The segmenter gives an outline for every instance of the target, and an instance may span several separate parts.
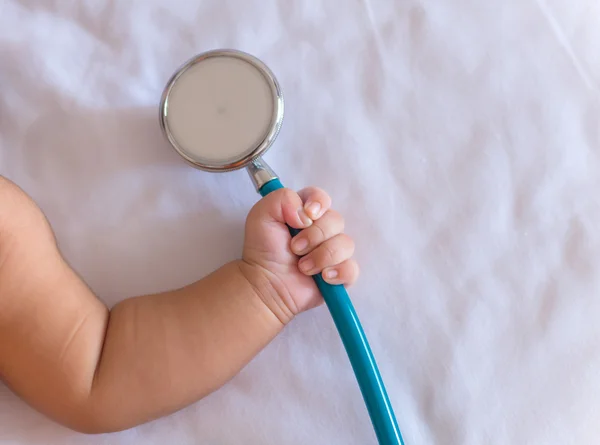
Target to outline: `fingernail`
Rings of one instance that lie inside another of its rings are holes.
[[[299,267],[304,273],[308,273],[315,268],[315,262],[310,259],[304,259],[306,260],[301,260],[299,264]]]
[[[307,214],[303,208],[302,208],[298,210],[298,213],[300,220],[304,227],[309,227],[313,222]]]
[[[338,277],[339,276],[339,272],[335,269],[331,269],[327,271],[326,271],[325,275],[327,279],[334,279]]]
[[[295,238],[292,243],[292,247],[295,253],[302,253],[308,246],[308,240],[305,238],[301,237],[299,238]]]
[[[313,202],[311,203],[307,203],[306,207],[305,205],[306,210],[312,219],[317,219],[320,215],[321,208],[321,204],[317,202]]]

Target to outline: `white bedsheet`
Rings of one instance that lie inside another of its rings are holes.
[[[18,183],[37,200],[50,219],[67,259],[109,306],[131,295],[159,291],[192,282],[240,253],[244,217],[257,198],[244,171],[217,176],[190,169],[169,149],[158,130],[157,108],[162,88],[174,70],[196,52],[228,46],[256,54],[273,69],[285,90],[287,115],[280,139],[266,158],[292,188],[313,184],[326,188],[348,220],[347,231],[356,238],[363,275],[351,293],[377,358],[407,444],[597,444],[600,433],[600,51],[600,6],[595,0],[420,1],[260,0],[113,0],[0,0],[0,172]],[[0,443],[29,445],[124,444],[373,444],[375,438],[351,369],[325,307],[301,316],[232,382],[207,398],[171,416],[120,434],[86,437],[51,423],[0,385]]]

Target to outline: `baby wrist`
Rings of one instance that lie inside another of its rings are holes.
[[[241,259],[238,263],[239,270],[245,279],[252,288],[256,296],[283,326],[287,325],[295,316],[294,310],[285,303],[285,298],[281,298],[284,290],[274,275],[260,266],[252,264]]]

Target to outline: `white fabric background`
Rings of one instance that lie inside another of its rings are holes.
[[[244,217],[257,198],[244,172],[215,176],[190,169],[165,144],[158,128],[157,107],[164,84],[179,65],[200,51],[230,46],[256,54],[273,69],[285,90],[287,115],[281,136],[267,159],[291,188],[314,184],[326,188],[348,220],[348,232],[356,238],[363,275],[352,295],[380,365],[407,444],[595,444],[600,433],[600,120],[600,5],[593,0],[421,1],[212,0],[198,1],[123,0],[101,1],[0,0],[0,172],[18,183],[38,201],[53,224],[66,258],[109,306],[128,296],[172,288],[197,279],[240,253]],[[232,382],[213,395],[176,414],[121,434],[87,437],[59,427],[32,410],[0,385],[0,443],[4,444],[367,444],[376,442],[354,377],[325,307],[301,316]]]

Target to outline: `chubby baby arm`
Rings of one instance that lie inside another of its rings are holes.
[[[313,188],[297,193],[287,190],[275,192],[259,202],[252,210],[247,220],[243,256],[195,283],[169,292],[126,299],[109,311],[68,265],[58,251],[53,233],[44,216],[32,200],[15,185],[0,177],[0,377],[29,404],[58,422],[78,431],[96,433],[122,430],[171,413],[196,401],[223,385],[254,357],[296,315],[321,303],[317,289],[309,275],[322,272],[331,283],[351,284],[359,274],[352,256],[353,240],[342,234],[343,218],[329,209],[330,199],[323,191]],[[291,242],[285,223],[303,231]],[[297,253],[312,267],[300,270]]]

